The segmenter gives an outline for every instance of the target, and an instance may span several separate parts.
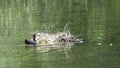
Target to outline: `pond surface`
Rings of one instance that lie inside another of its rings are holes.
[[[120,66],[120,45],[119,47],[120,41],[120,13],[120,1],[118,0],[65,0],[16,0],[18,1],[12,0],[0,0],[0,68],[119,68]],[[64,48],[64,47],[60,49],[54,49],[54,48],[49,51],[45,52],[42,52],[34,50],[34,47],[25,48],[26,44],[24,44],[24,39],[28,38],[30,39],[35,32],[38,31],[44,31],[48,30],[48,33],[55,33],[59,31],[63,31],[64,27],[66,23],[70,23],[68,27],[73,35],[77,35],[81,34],[80,38],[83,38],[83,43],[81,44],[76,44],[70,48],[68,49]]]

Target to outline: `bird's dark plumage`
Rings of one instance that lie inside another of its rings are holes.
[[[36,42],[34,41],[25,39],[25,44],[36,44]]]

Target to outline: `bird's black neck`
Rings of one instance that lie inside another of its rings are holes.
[[[33,40],[36,41],[35,39],[36,37],[35,33],[33,36]]]

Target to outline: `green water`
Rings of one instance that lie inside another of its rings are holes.
[[[120,41],[120,18],[120,1],[118,0],[0,0],[0,68],[119,68],[120,66],[120,57],[119,59],[120,53],[120,45],[119,47]],[[47,26],[47,28],[49,33],[54,33],[59,31],[63,31],[64,26],[68,23],[70,23],[68,28],[69,28],[72,34],[76,35],[81,34],[81,36],[84,40],[84,43],[80,44],[76,44],[69,50],[64,50],[64,49],[60,51],[56,50],[43,53],[35,51],[34,52],[34,47],[26,48],[28,49],[25,48],[24,39],[27,38],[27,39],[31,38],[33,33],[38,30],[41,31],[45,31]]]

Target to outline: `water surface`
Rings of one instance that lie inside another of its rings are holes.
[[[70,0],[16,0],[18,1],[12,0],[0,0],[0,68],[76,68],[74,67],[81,68],[119,68],[120,66],[120,57],[119,59],[120,49],[119,43],[120,37],[120,23],[119,25],[120,19],[120,8],[119,10],[120,2],[119,0]],[[70,23],[69,28],[72,34],[77,35],[81,34],[81,38],[85,39],[84,40],[84,43],[80,44],[75,44],[71,49],[53,50],[46,52],[39,52],[34,50],[34,47],[25,48],[24,39],[27,38],[27,39],[31,38],[33,33],[38,30],[41,31],[45,31],[47,27],[49,33],[54,33],[59,31],[63,31],[64,27],[66,23]]]

